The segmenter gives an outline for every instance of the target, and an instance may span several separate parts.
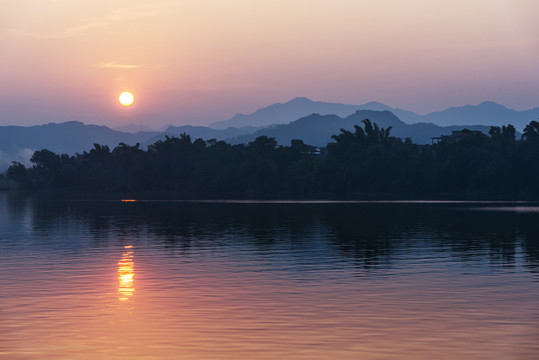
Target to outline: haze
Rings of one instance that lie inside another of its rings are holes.
[[[116,126],[132,123],[144,123],[156,127],[171,123],[201,125],[228,118],[238,112],[247,113],[266,105],[299,96],[325,101],[359,104],[373,100],[422,113],[452,106],[491,100],[519,110],[539,106],[539,21],[539,3],[533,0],[451,1],[414,0],[406,1],[289,0],[257,1],[235,0],[224,1],[60,0],[2,0],[0,7],[0,125],[26,125],[73,120]],[[138,102],[130,108],[121,107],[116,97],[124,90],[133,91]]]

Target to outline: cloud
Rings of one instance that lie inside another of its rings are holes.
[[[103,22],[99,22],[95,23],[91,23],[72,27],[70,27],[58,32],[43,33],[39,33],[25,32],[16,34],[23,37],[28,37],[40,39],[55,39],[75,37],[83,35],[89,31],[97,28],[104,27],[109,25],[109,23]]]
[[[115,61],[111,61],[113,62],[103,62],[92,65],[92,67],[98,68],[111,69],[134,69],[140,67],[140,65],[128,64],[119,64]]]
[[[13,161],[19,162],[28,167],[32,165],[30,159],[33,155],[35,150],[28,148],[22,148],[24,149],[19,149],[9,153],[0,150],[0,173],[5,171],[11,166]]]
[[[111,12],[107,17],[108,20],[112,22],[116,22],[132,20],[147,17],[157,16],[165,13],[168,7],[166,3],[164,4],[144,4],[137,6],[133,7],[123,8],[117,9]]]
[[[104,27],[109,25],[109,23],[105,22],[98,22],[96,23],[91,23],[72,27],[68,28],[61,33],[62,34],[66,37],[78,36],[96,28]]]
[[[32,164],[30,160],[36,150],[28,148],[22,148],[24,149],[20,149],[17,154],[18,156],[18,161],[22,163],[26,166],[31,166],[31,164]]]
[[[139,68],[146,69],[154,69],[159,68],[162,66],[160,65],[138,64],[122,64],[118,63],[116,61],[112,61],[108,62],[102,62],[91,65],[95,68],[106,69],[135,69]]]
[[[0,151],[0,173],[6,171],[10,165],[11,165],[13,160],[11,156],[10,156],[6,153],[2,151]]]
[[[148,17],[157,16],[170,11],[170,6],[174,3],[170,2],[160,2],[162,3],[144,4],[136,6],[120,8],[113,10],[98,20],[85,24],[69,27],[66,28],[60,31],[50,32],[12,32],[13,35],[21,37],[29,37],[39,39],[53,39],[68,38],[82,36],[95,29],[109,26],[116,23]],[[60,0],[59,2],[65,2]]]

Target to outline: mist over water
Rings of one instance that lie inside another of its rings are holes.
[[[54,201],[0,194],[0,359],[336,359],[531,359],[539,356],[539,307],[539,228],[537,203],[457,203],[186,202]]]

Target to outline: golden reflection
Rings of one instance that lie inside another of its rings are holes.
[[[122,295],[118,300],[124,301],[128,300],[129,296],[132,296],[134,292],[134,272],[133,251],[124,251],[120,260],[118,264],[118,292]],[[132,245],[123,247],[126,249],[131,249]]]

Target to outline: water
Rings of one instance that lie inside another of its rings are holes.
[[[539,206],[533,203],[443,203],[431,202],[417,203],[171,202],[63,201],[27,199],[0,192],[0,359],[421,359],[538,359],[539,351]]]

